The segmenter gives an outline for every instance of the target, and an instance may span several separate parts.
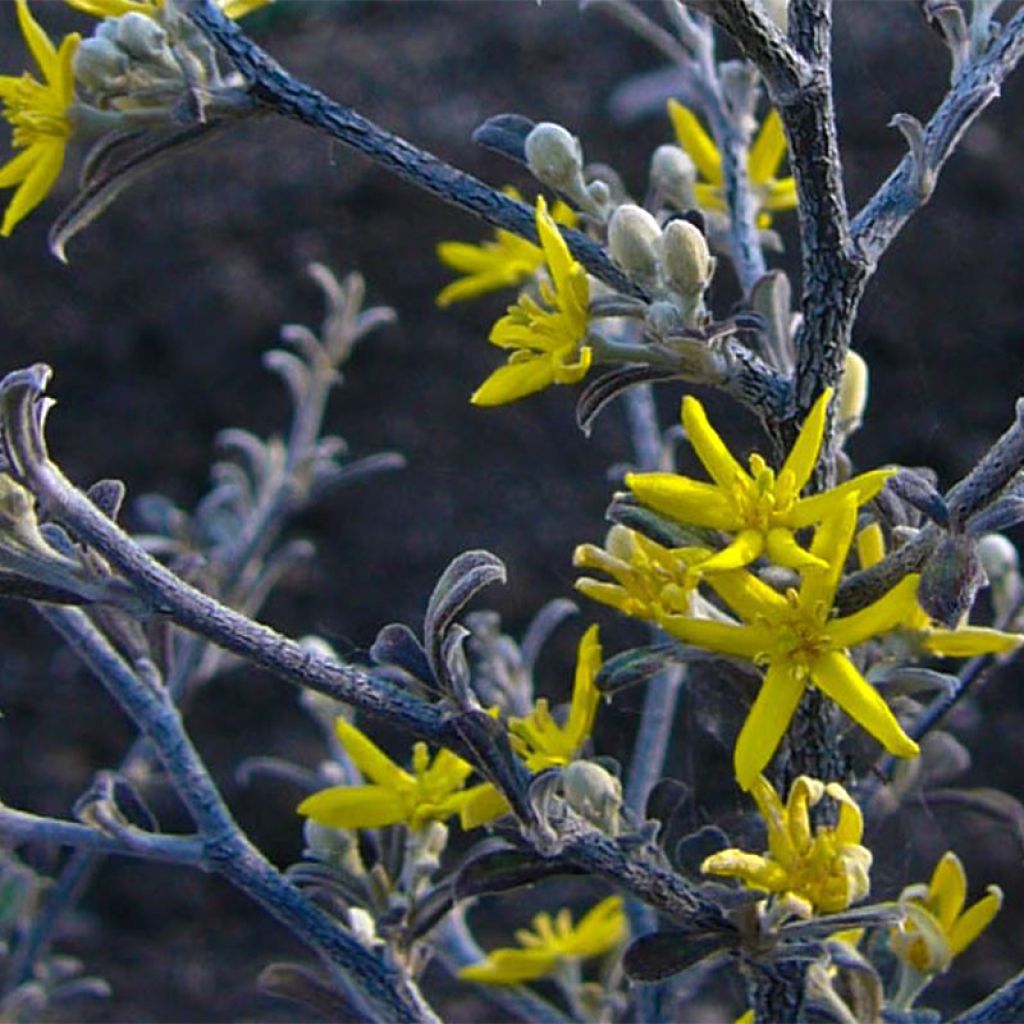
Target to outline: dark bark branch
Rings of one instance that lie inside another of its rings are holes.
[[[392,173],[439,198],[473,214],[491,226],[506,229],[537,243],[534,210],[384,129],[303,82],[297,80],[245,35],[238,25],[226,17],[212,0],[193,0],[187,14],[210,41],[221,48],[249,84],[252,95],[268,110],[315,127],[357,150]],[[615,267],[598,244],[579,231],[562,227],[562,233],[572,253],[587,270],[619,292],[644,297],[642,291]]]

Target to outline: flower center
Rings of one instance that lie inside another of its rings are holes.
[[[17,148],[25,148],[42,139],[67,138],[71,132],[71,125],[64,106],[52,92],[26,72],[5,98],[3,116],[13,127],[13,145]]]

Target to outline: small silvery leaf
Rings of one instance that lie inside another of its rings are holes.
[[[682,871],[694,877],[699,877],[701,866],[707,857],[728,847],[730,843],[728,835],[718,826],[707,825],[678,841],[672,854],[673,863]]]
[[[428,684],[435,682],[433,673],[422,646],[411,629],[404,624],[393,623],[383,627],[378,633],[369,653],[374,663],[381,666],[395,665],[403,669],[416,679]]]
[[[635,981],[648,982],[662,981],[695,966],[708,958],[724,952],[726,948],[723,935],[714,933],[693,933],[680,930],[665,930],[638,937],[628,948],[624,956],[623,965],[627,975]]]
[[[477,896],[499,893],[531,885],[543,879],[556,875],[571,875],[586,874],[582,868],[556,858],[544,858],[533,852],[504,846],[498,848],[487,848],[475,855],[471,852],[455,879],[455,897],[458,902]]]
[[[932,481],[915,469],[902,468],[886,484],[886,490],[898,497],[927,517],[941,526],[949,526],[949,512],[944,499],[934,487]]]
[[[103,479],[90,486],[86,494],[94,504],[112,521],[116,521],[126,493],[126,487],[122,481],[114,479]]]
[[[536,125],[530,118],[514,113],[506,113],[493,116],[481,124],[473,133],[472,138],[475,143],[511,159],[526,166],[527,162],[525,143],[527,138]]]

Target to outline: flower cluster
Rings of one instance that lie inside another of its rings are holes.
[[[863,820],[859,807],[841,785],[801,776],[793,782],[785,804],[762,774],[754,780],[751,791],[767,830],[769,850],[761,856],[736,849],[723,850],[706,858],[701,869],[706,874],[737,878],[750,888],[778,896],[788,912],[807,919],[820,913],[838,912],[865,898],[869,894],[872,853],[862,844]],[[821,826],[812,831],[810,812],[827,795],[839,804],[838,821],[834,827]]]
[[[415,831],[430,822],[458,817],[463,828],[469,830],[485,825],[509,810],[506,798],[490,783],[466,784],[473,772],[472,765],[446,749],[431,759],[424,743],[414,745],[412,773],[400,767],[349,721],[340,717],[336,723],[336,734],[348,757],[370,783],[362,785],[329,787],[304,799],[297,811],[324,826],[347,829],[374,828],[403,823]],[[573,692],[567,717],[561,726],[553,718],[546,698],[537,699],[530,714],[507,721],[513,748],[532,772],[565,766],[578,757],[593,728],[600,696],[594,682],[603,659],[596,625],[586,631],[579,646]]]
[[[83,71],[81,63],[86,51],[94,64],[98,61],[105,73],[123,79],[134,57],[154,60],[159,51],[167,0],[65,0],[70,7],[103,20],[94,36],[84,41],[79,33],[71,33],[56,47],[29,9],[28,0],[16,0],[16,13],[22,35],[42,79],[25,70],[21,75],[0,75],[0,96],[4,118],[12,127],[12,147],[19,152],[0,168],[0,189],[16,189],[4,213],[0,234],[5,237],[48,196],[62,170],[68,143],[74,135],[97,128],[100,132],[127,126],[111,122],[111,113],[92,106],[80,88]],[[273,0],[220,0],[220,6],[229,17],[240,18]],[[146,93],[146,83],[141,77],[134,83],[140,94]]]
[[[919,576],[911,574],[869,606],[840,617],[833,606],[857,527],[858,508],[876,495],[891,473],[885,469],[862,474],[828,491],[801,499],[819,454],[830,393],[827,389],[815,404],[781,470],[776,474],[759,454],[749,457],[749,473],[731,454],[694,397],[683,402],[683,423],[693,448],[713,480],[708,483],[669,473],[631,474],[625,480],[637,501],[684,526],[714,529],[724,538],[720,549],[689,547],[669,549],[619,534],[604,553],[590,545],[577,549],[576,564],[606,571],[616,582],[580,579],[580,590],[629,614],[654,622],[684,644],[747,661],[764,669],[762,685],[738,737],[734,753],[736,778],[748,790],[773,756],[808,686],[821,690],[894,755],[913,758],[919,751],[877,691],[867,682],[848,652],[871,639],[898,629],[918,634],[922,648],[935,655],[962,656],[1014,649],[1023,637],[969,626],[953,630],[934,627],[916,599]],[[777,589],[750,569],[762,557],[799,575],[799,585]],[[797,534],[806,529],[814,530],[810,547],[800,544]],[[866,534],[862,548],[867,558],[878,544]],[[701,585],[717,600],[698,599]]]

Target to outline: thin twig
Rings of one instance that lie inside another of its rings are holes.
[[[154,834],[128,827],[114,835],[109,835],[85,824],[40,816],[0,805],[0,834],[5,844],[14,847],[27,843],[40,843],[103,854],[125,855],[148,860],[200,867],[205,866],[204,844],[197,837]]]
[[[182,725],[181,718],[165,689],[132,670],[82,611],[73,608],[41,608],[42,614],[92,671],[151,742],[167,775],[198,829],[206,869],[216,871],[266,909],[341,972],[346,980],[346,995],[373,1018],[412,1022],[437,1020],[420,999],[413,995],[398,970],[370,951],[285,879],[249,840],[237,825]]]
[[[537,243],[534,210],[384,129],[359,114],[292,76],[246,36],[237,24],[226,17],[213,0],[193,0],[187,14],[211,42],[221,47],[249,84],[254,97],[268,109],[314,127],[361,152],[382,167],[439,198],[477,216],[490,226],[506,229]],[[619,292],[644,297],[644,293],[618,270],[597,244],[580,231],[562,227],[561,232],[574,256],[594,275]]]

